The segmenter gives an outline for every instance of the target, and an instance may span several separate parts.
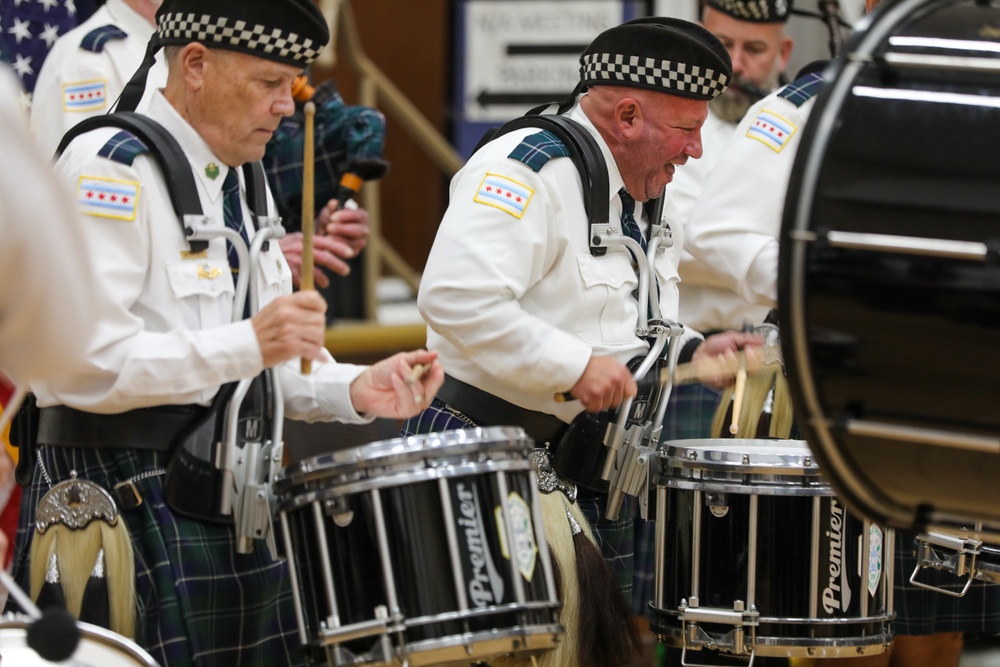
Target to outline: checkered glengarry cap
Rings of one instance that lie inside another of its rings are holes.
[[[791,10],[792,0],[706,0],[707,6],[743,21],[762,23],[786,23]]]
[[[166,0],[156,13],[158,45],[182,45],[192,42],[200,42],[210,47],[238,51],[290,65],[304,67],[313,61],[329,41],[330,37],[326,21],[312,0],[172,0]]]
[[[702,100],[712,100],[726,89],[732,77],[731,59],[723,44],[710,32],[697,24],[679,19],[656,17],[648,17],[634,20],[611,28],[598,35],[581,56],[581,84],[585,87],[596,85],[614,85],[649,89],[678,96]]]

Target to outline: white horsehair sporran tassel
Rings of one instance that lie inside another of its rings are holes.
[[[125,637],[135,638],[135,576],[132,546],[128,530],[110,494],[97,484],[77,478],[74,470],[70,479],[55,485],[43,496],[36,511],[34,536],[31,544],[30,595],[42,605],[57,602],[61,596],[68,611],[75,617],[87,622],[107,625],[110,630]]]

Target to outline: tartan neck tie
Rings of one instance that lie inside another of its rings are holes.
[[[621,223],[623,232],[638,242],[644,254],[647,248],[647,244],[641,233],[634,216],[635,206],[635,201],[623,187],[618,193],[622,203],[622,212]]]
[[[618,193],[622,203],[622,212],[621,223],[623,232],[639,243],[644,255],[647,250],[647,244],[640,231],[634,216],[635,205],[635,201],[623,187]],[[659,299],[660,289],[658,280],[656,286],[656,298]],[[652,308],[648,306],[647,311],[647,317],[652,317]],[[638,261],[631,249],[628,251],[632,255],[634,262]],[[633,295],[638,296],[638,289]]]
[[[230,168],[223,183],[223,194],[224,220],[227,227],[238,232],[245,243],[249,246],[249,239],[244,224],[240,196],[239,182],[236,168]],[[239,269],[239,259],[235,246],[227,240],[228,260],[233,273],[237,273]]]

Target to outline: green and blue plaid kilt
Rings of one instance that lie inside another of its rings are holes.
[[[610,522],[603,518],[606,497],[581,499],[577,501],[584,515],[590,523],[596,539],[622,593],[628,601],[632,590],[633,530],[635,503],[633,498],[627,498],[622,507],[619,520]],[[452,409],[439,399],[435,399],[430,406],[417,416],[404,422],[401,432],[404,436],[483,426],[475,423],[465,415]]]
[[[272,561],[264,542],[255,543],[252,555],[237,554],[235,547],[235,533],[231,526],[201,522],[177,515],[163,502],[162,475],[136,483],[145,501],[138,507],[122,513],[128,525],[135,554],[137,613],[137,641],[162,667],[279,667],[304,664],[297,652],[299,641],[289,578],[284,563]],[[118,449],[42,447],[38,448],[53,484],[69,479],[71,471],[107,489],[134,476],[166,465],[167,454]],[[14,575],[25,586],[29,581],[28,557],[35,509],[48,487],[38,467],[24,495],[16,543]]]
[[[689,384],[674,387],[665,413],[661,441],[710,438],[713,420],[722,392],[701,384]],[[646,521],[637,515],[635,521],[635,547],[632,610],[636,615],[645,615],[649,610],[649,603],[654,597],[655,541],[655,522]]]
[[[975,635],[1000,633],[1000,585],[977,581],[972,584],[964,597],[957,597],[917,587],[909,582],[910,577],[917,565],[916,534],[908,531],[896,531],[896,538],[894,603],[896,612],[894,630],[896,635],[926,635],[944,632],[961,632]],[[961,591],[967,581],[966,577],[959,578],[945,571],[924,568],[916,577],[917,581],[954,592]]]

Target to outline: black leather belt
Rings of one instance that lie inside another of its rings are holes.
[[[548,442],[557,442],[569,425],[552,415],[523,408],[457,379],[446,375],[442,386],[437,393],[437,398],[468,417],[479,426],[496,426],[509,425],[522,427],[528,436],[532,438],[539,448]]]
[[[117,414],[98,414],[81,411],[65,406],[48,407],[40,410],[39,426],[37,442],[41,445],[105,448],[119,448],[169,452],[177,442],[179,436],[205,413],[207,408],[194,405],[181,405],[139,409]]]

